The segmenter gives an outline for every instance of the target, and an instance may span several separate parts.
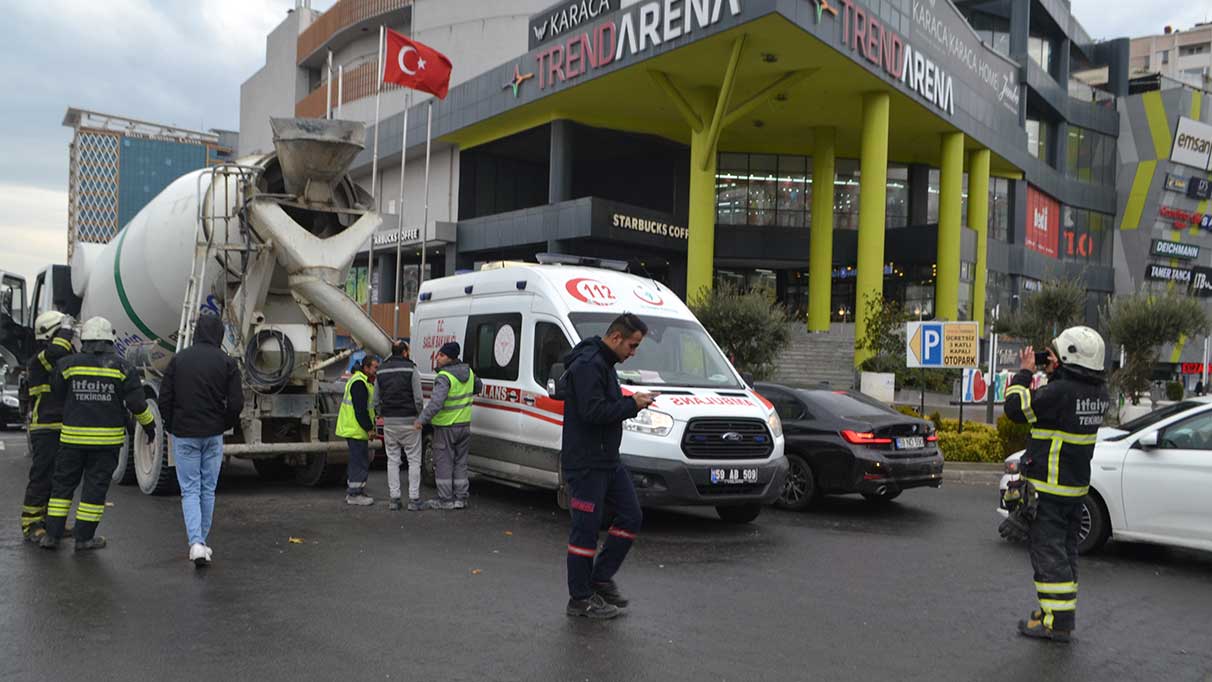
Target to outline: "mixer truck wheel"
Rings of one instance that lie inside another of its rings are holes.
[[[272,458],[255,458],[251,461],[259,477],[265,481],[280,481],[289,478],[293,472],[291,468],[282,457],[276,457]]]
[[[330,463],[328,453],[319,452],[307,455],[306,464],[294,470],[296,483],[310,487],[317,487],[331,485],[340,482],[345,478],[346,466],[342,463]]]
[[[112,481],[120,485],[127,486],[134,484],[137,479],[134,459],[131,455],[131,435],[129,432],[125,441],[119,453],[118,462],[112,476]]]
[[[174,467],[169,464],[170,436],[165,432],[157,403],[149,398],[148,403],[154,417],[157,437],[153,443],[148,443],[142,426],[137,424],[132,438],[134,453],[134,463],[136,478],[141,490],[147,495],[166,495],[178,491],[178,485]]]

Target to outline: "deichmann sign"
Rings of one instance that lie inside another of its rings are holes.
[[[1200,250],[1200,246],[1193,244],[1176,242],[1157,239],[1153,239],[1151,245],[1151,249],[1150,253],[1155,256],[1163,256],[1182,259],[1193,260],[1198,258]]]
[[[529,26],[529,49],[533,49],[541,44],[555,39],[619,8],[621,0],[565,0],[537,14],[531,16]]]
[[[725,14],[735,16],[741,14],[741,0],[655,0],[641,4],[637,3],[620,15],[573,34],[535,55],[539,88],[544,89],[577,78],[621,59],[643,53],[668,42],[718,23]]]
[[[1168,281],[1187,283],[1191,282],[1192,278],[1192,270],[1157,264],[1148,264],[1145,277],[1149,280]]]
[[[908,322],[906,332],[906,352],[907,366],[911,368],[964,368],[977,367],[979,363],[979,326],[976,321],[966,322]]]
[[[1212,170],[1212,126],[1186,117],[1180,117],[1170,157],[1170,161],[1204,170]]]

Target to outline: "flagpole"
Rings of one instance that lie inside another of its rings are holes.
[[[374,209],[378,209],[377,173],[379,125],[381,90],[384,74],[384,27],[380,25],[378,49],[376,56],[377,69],[376,78],[375,123],[373,138],[372,157],[372,172],[370,192],[374,200]],[[373,286],[373,275],[374,237],[372,234],[368,255],[368,286],[366,308],[368,313],[371,309]]]
[[[331,120],[332,116],[332,62],[333,58],[331,49],[329,49],[327,59],[326,97],[326,114],[325,118]]]
[[[400,273],[403,235],[405,178],[409,105],[411,98],[411,91],[407,91],[406,95],[401,146],[400,176],[399,189],[399,202],[397,206],[398,224],[398,234],[396,242],[396,270],[395,283],[393,335],[399,338],[400,302],[402,290]]]
[[[425,157],[424,200],[424,207],[421,234],[421,262],[419,276],[419,287],[425,280],[425,273],[427,250],[427,240],[429,205],[429,186],[432,116],[432,107],[433,99],[428,100]]]
[[[338,65],[338,84],[336,110],[336,117],[339,118],[342,116],[343,92],[343,65]]]

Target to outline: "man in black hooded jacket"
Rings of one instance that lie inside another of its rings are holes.
[[[221,348],[224,332],[223,322],[214,315],[202,314],[196,321],[194,344],[173,357],[166,368],[158,402],[166,432],[173,435],[173,449],[189,546],[189,560],[200,566],[210,563],[213,553],[207,542],[212,522],[215,490],[222,460],[223,433],[236,425],[243,407],[243,394],[241,376],[236,362]]]
[[[616,616],[628,603],[613,581],[638,532],[643,517],[631,478],[619,455],[623,423],[653,403],[654,396],[645,392],[624,397],[614,366],[632,357],[649,329],[637,316],[627,313],[615,319],[602,337],[593,337],[580,342],[565,358],[566,374],[559,380],[565,384],[560,391],[565,402],[560,465],[569,491],[572,525],[568,546],[567,567],[570,598],[565,612],[569,615],[605,620]],[[597,550],[599,529],[608,510],[613,519],[600,555]]]

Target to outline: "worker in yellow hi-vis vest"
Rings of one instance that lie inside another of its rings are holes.
[[[469,493],[468,464],[471,435],[472,406],[474,397],[482,391],[483,385],[468,365],[459,360],[460,346],[455,342],[448,342],[441,347],[436,357],[438,371],[430,399],[414,424],[414,429],[421,430],[425,424],[433,424],[432,446],[438,497],[425,503],[425,507],[431,509],[462,509],[466,507]]]

